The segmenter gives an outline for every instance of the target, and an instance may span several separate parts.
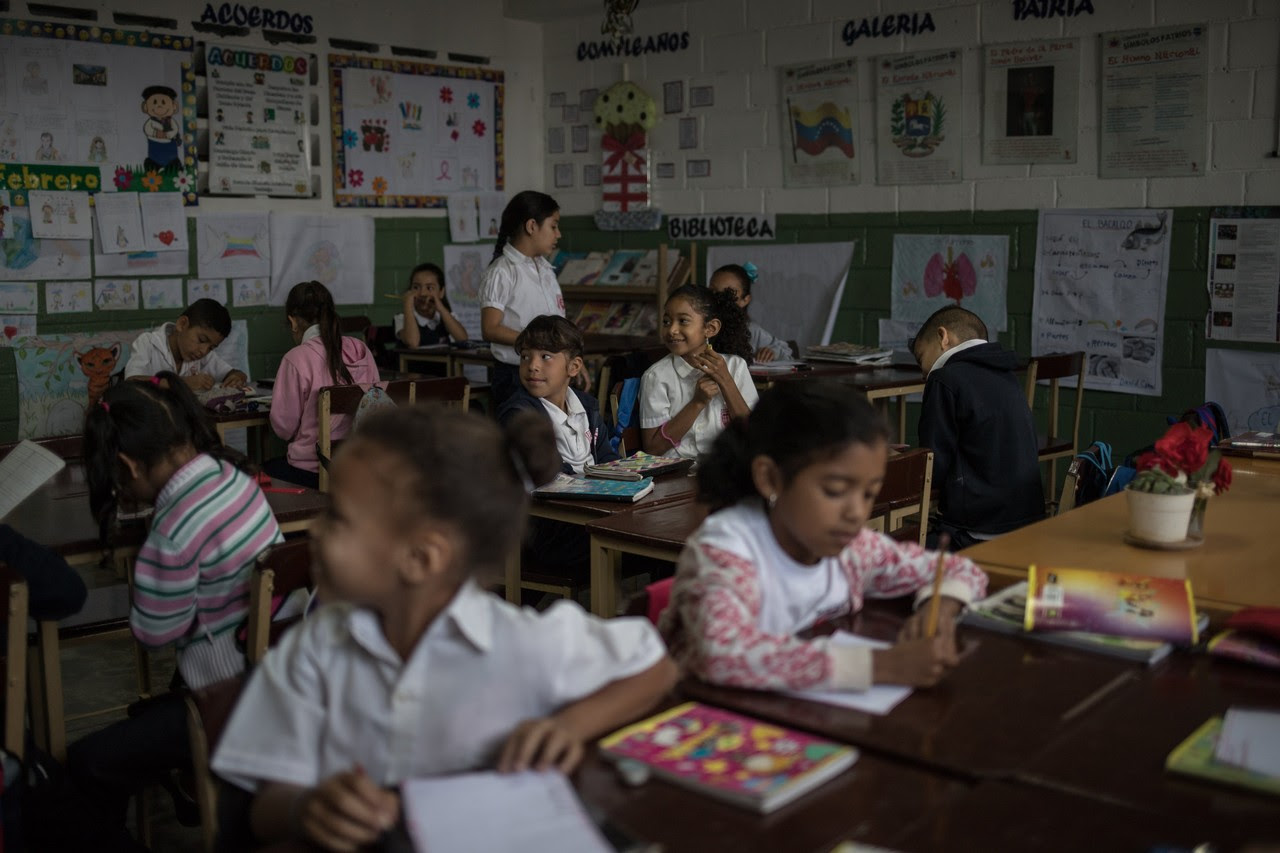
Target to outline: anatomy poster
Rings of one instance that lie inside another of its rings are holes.
[[[328,287],[336,304],[368,305],[373,302],[374,258],[374,226],[372,218],[367,216],[318,216],[272,213],[270,219],[272,305],[283,305],[290,289],[297,283],[316,280]]]
[[[932,235],[896,234],[894,238],[891,292],[891,319],[919,326],[936,310],[948,304],[957,304],[977,314],[992,332],[1007,330],[1006,296],[1009,240],[1005,235]]]
[[[334,162],[335,202],[338,206],[444,207],[448,194],[463,191],[490,191],[503,189],[503,72],[490,69],[456,67],[349,55],[329,54]]]
[[[859,178],[857,59],[847,59],[794,65],[780,68],[779,75],[784,185],[788,187],[821,187],[856,183]]]
[[[1078,102],[1081,44],[1077,38],[989,46],[985,48],[983,123],[983,163],[987,165],[1051,163],[1075,163],[1078,155]]]
[[[877,183],[882,184],[930,184],[959,181],[963,171],[961,53],[957,48],[932,52],[887,56],[875,60],[876,90],[875,122],[877,141]]]
[[[1280,429],[1280,353],[1212,348],[1206,350],[1205,399],[1221,403],[1233,434],[1253,430],[1274,432]]]
[[[9,213],[13,232],[0,241],[0,281],[79,279],[90,277],[91,240],[40,239],[33,237],[29,212],[26,208],[16,208]]]
[[[78,182],[58,189],[89,191],[181,192],[188,203],[195,203],[195,164],[191,128],[195,107],[194,76],[189,73],[192,38],[164,32],[123,31],[107,27],[0,20],[0,161],[9,169],[32,175],[63,176]]]
[[[1211,219],[1208,265],[1210,307],[1205,336],[1211,339],[1275,343],[1280,340],[1277,315],[1280,311],[1280,219]]]
[[[312,57],[303,54],[211,44],[206,47],[209,108],[209,194],[262,194],[278,196],[309,196],[311,192],[308,117]]]
[[[1162,393],[1162,357],[1171,221],[1171,211],[1146,209],[1104,210],[1044,210],[1040,212],[1035,267],[1032,349],[1033,356],[1083,350],[1088,358],[1086,388],[1158,396]]]
[[[1101,178],[1142,178],[1205,174],[1207,153],[1208,39],[1206,28],[1196,25],[1108,34],[1102,35],[1102,70],[1099,91],[1101,110],[1098,172]]]
[[[196,218],[197,264],[199,276],[224,278],[245,277],[266,277],[270,275],[271,263],[269,213],[235,213],[203,214]]]

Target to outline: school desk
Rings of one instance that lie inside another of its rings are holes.
[[[1280,465],[1267,460],[1232,460],[1235,470],[1231,490],[1208,501],[1205,542],[1194,549],[1177,551],[1152,550],[1126,544],[1122,539],[1128,527],[1128,511],[1124,493],[1107,497],[968,548],[963,553],[981,565],[999,586],[1025,579],[1029,564],[1077,567],[1191,580],[1197,604],[1203,608],[1230,611],[1250,605],[1280,607],[1280,572],[1276,571],[1275,527],[1280,499]]]
[[[691,500],[641,508],[628,513],[619,514],[587,523],[587,530],[590,536],[590,576],[591,610],[595,615],[607,618],[618,614],[617,590],[620,584],[621,555],[627,553],[675,562],[687,539],[705,519],[708,508]]]
[[[757,387],[761,386],[761,378],[767,379],[764,388],[787,382],[802,382],[820,380],[834,381],[852,388],[878,404],[886,414],[889,400],[897,400],[898,442],[904,442],[907,433],[906,412],[906,399],[909,395],[922,392],[926,381],[919,367],[912,365],[895,365],[875,366],[823,363],[806,363],[809,368],[784,373],[768,374],[757,379]]]
[[[411,347],[397,346],[391,351],[398,356],[399,372],[408,374],[411,364],[415,362],[444,365],[444,372],[446,376],[454,375],[452,355],[456,350],[446,343],[417,347]]]

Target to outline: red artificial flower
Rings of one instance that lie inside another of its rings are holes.
[[[1212,477],[1215,490],[1215,494],[1221,494],[1229,489],[1232,481],[1232,469],[1230,464],[1226,459],[1222,459]]]
[[[1212,433],[1207,427],[1193,427],[1183,421],[1172,426],[1161,439],[1155,443],[1155,450],[1162,458],[1165,464],[1161,465],[1167,472],[1171,465],[1178,471],[1191,475],[1199,471],[1204,465],[1208,456]]]

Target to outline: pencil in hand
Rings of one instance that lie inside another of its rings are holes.
[[[932,593],[927,618],[926,636],[933,639],[937,634],[940,604],[940,596],[947,550],[950,543],[949,533],[944,532],[939,535],[938,546],[938,555]]]

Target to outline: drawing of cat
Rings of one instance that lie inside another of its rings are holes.
[[[109,387],[111,375],[120,357],[120,344],[116,343],[109,348],[101,347],[93,347],[83,353],[75,353],[82,371],[88,380],[88,408],[96,405],[105,391]]]

